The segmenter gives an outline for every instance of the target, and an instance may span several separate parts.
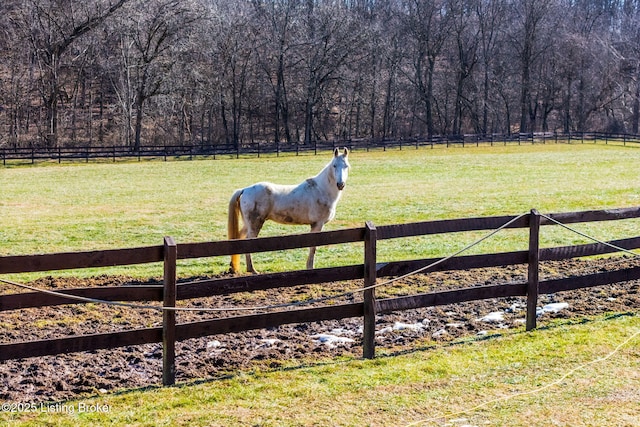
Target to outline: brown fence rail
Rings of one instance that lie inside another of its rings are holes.
[[[0,360],[5,360],[163,342],[163,384],[172,384],[175,380],[175,342],[191,338],[279,326],[286,324],[363,317],[364,326],[363,343],[363,357],[374,357],[375,314],[380,313],[503,297],[527,296],[527,330],[536,327],[535,311],[538,295],[640,279],[640,267],[568,278],[538,281],[539,261],[558,260],[616,252],[613,246],[629,250],[640,248],[640,236],[608,242],[548,248],[539,248],[539,228],[557,222],[564,224],[640,218],[640,207],[552,214],[542,216],[535,210],[520,216],[500,216],[420,222],[376,227],[368,222],[364,227],[325,232],[229,241],[177,244],[169,237],[159,246],[101,251],[0,257],[0,274],[102,267],[158,262],[164,262],[164,283],[160,285],[64,289],[55,295],[36,291],[0,295],[0,311],[78,303],[84,302],[60,294],[106,301],[162,301],[163,326],[112,333],[95,334],[36,341],[0,344]],[[226,317],[176,325],[174,306],[177,301],[209,296],[357,279],[364,279],[363,301],[306,308],[292,308],[273,312]],[[226,256],[236,253],[274,251],[304,247],[329,245],[362,242],[364,246],[364,263],[330,268],[212,279],[186,283],[177,283],[176,265],[179,259]],[[529,228],[529,248],[521,251],[460,256],[450,258],[381,262],[376,258],[376,244],[378,240],[477,230],[496,230],[502,228]],[[481,286],[386,299],[375,299],[375,285],[378,278],[403,275],[436,263],[429,271],[442,271],[524,264],[528,266],[528,280],[522,283]]]
[[[49,148],[43,147],[34,147],[0,146],[0,158],[4,166],[9,162],[34,163],[46,161],[76,161],[105,160],[115,162],[119,160],[168,159],[181,159],[232,157],[259,157],[266,154],[278,156],[282,153],[311,154],[344,146],[359,150],[377,150],[447,146],[511,145],[557,143],[593,143],[597,142],[620,145],[640,145],[640,135],[587,132],[560,133],[556,132],[537,132],[535,133],[440,135],[396,139],[354,139],[335,141],[316,141],[310,144],[262,142],[247,142],[236,145],[224,144],[207,144],[142,146],[135,149],[124,146],[76,146]]]

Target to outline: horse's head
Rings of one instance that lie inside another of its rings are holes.
[[[345,147],[341,154],[337,147],[334,151],[334,157],[331,164],[334,176],[338,190],[343,190],[346,184],[347,179],[350,166],[348,159],[349,150]]]

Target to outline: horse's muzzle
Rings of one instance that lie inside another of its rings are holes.
[[[339,190],[343,190],[345,186],[345,183],[343,182],[339,182],[338,181],[337,186]]]

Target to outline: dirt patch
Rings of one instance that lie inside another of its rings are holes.
[[[178,382],[204,378],[213,378],[257,366],[276,367],[287,361],[314,358],[328,358],[340,355],[361,357],[362,318],[289,325],[273,328],[187,340],[177,344],[176,374]],[[0,399],[15,402],[59,401],[118,390],[158,385],[162,382],[162,352],[161,343],[113,349],[7,361],[0,364]],[[429,341],[447,341],[466,336],[481,335],[504,328],[522,328],[525,315],[525,298],[504,298],[398,312],[377,316],[376,348],[404,350]],[[44,308],[0,312],[0,341],[4,343],[46,339],[66,336],[127,330],[161,325],[161,315],[156,311],[95,304],[79,304]],[[542,326],[549,319],[579,317],[609,312],[636,312],[640,306],[640,283],[636,281],[540,296],[539,307],[548,306],[538,319]],[[376,290],[379,298],[490,284],[523,283],[526,279],[526,266],[433,273],[411,277]],[[226,307],[271,305],[335,294],[361,287],[363,282],[348,282],[206,298],[184,302],[185,307]],[[639,265],[636,259],[621,258],[613,260],[578,260],[544,263],[540,279],[576,276],[598,271],[614,270]],[[126,277],[97,277],[92,279],[54,278],[48,277],[30,284],[43,289],[58,289],[93,286],[118,286],[142,284]],[[178,312],[178,324],[241,313]],[[0,292],[15,292],[12,288],[2,285]]]

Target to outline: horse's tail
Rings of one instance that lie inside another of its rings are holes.
[[[228,210],[228,239],[238,239],[242,237],[240,232],[239,221],[239,203],[243,190],[239,189],[233,194],[230,200]],[[233,254],[231,257],[231,263],[230,265],[232,273],[240,273],[240,254]]]

